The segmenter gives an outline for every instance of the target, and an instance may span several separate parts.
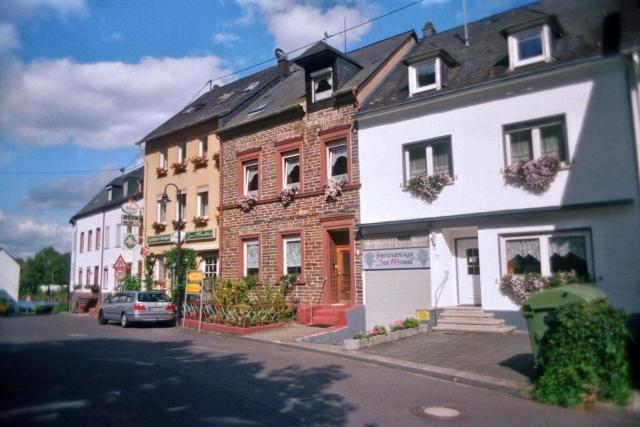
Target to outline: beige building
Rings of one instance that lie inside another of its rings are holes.
[[[145,155],[144,170],[144,192],[147,196],[144,200],[144,242],[150,253],[162,259],[162,253],[176,246],[177,232],[181,230],[182,247],[197,251],[199,267],[207,277],[216,277],[218,270],[220,231],[220,143],[214,132],[232,117],[234,112],[243,108],[260,93],[278,81],[279,75],[277,66],[222,86],[215,86],[140,141],[144,148]],[[154,268],[154,288],[165,288],[171,279],[171,270],[162,262],[157,262]],[[170,202],[163,203],[161,199],[166,190]],[[178,188],[181,194],[179,199],[177,194]]]

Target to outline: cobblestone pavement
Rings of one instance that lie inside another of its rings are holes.
[[[300,338],[312,335],[329,331],[328,328],[317,327],[294,323],[289,323],[282,327],[259,332],[246,335],[245,337],[263,341],[276,342],[293,342]]]
[[[387,357],[415,363],[427,364],[445,368],[461,370],[526,384],[534,374],[532,353],[528,333],[515,332],[506,334],[447,332],[432,331],[397,341],[360,350],[364,353]]]

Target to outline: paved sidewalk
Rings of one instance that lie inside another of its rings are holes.
[[[293,323],[288,323],[282,327],[249,334],[244,336],[247,338],[271,342],[293,342],[301,338],[330,331],[332,329]]]

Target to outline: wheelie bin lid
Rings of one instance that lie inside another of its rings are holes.
[[[567,304],[579,302],[594,302],[606,299],[606,294],[596,287],[589,284],[573,284],[555,288],[547,289],[537,293],[523,302],[523,309],[529,309],[533,310],[557,307]]]

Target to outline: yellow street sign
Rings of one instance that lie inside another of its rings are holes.
[[[200,284],[203,278],[203,273],[200,271],[197,270],[193,271],[189,271],[187,277],[188,284],[189,283],[193,283]]]
[[[416,317],[417,319],[422,321],[425,320],[430,320],[430,314],[429,310],[425,310],[424,309],[420,310],[416,310]]]
[[[201,290],[201,288],[200,284],[188,283],[186,286],[186,293],[195,294],[200,294]]]

